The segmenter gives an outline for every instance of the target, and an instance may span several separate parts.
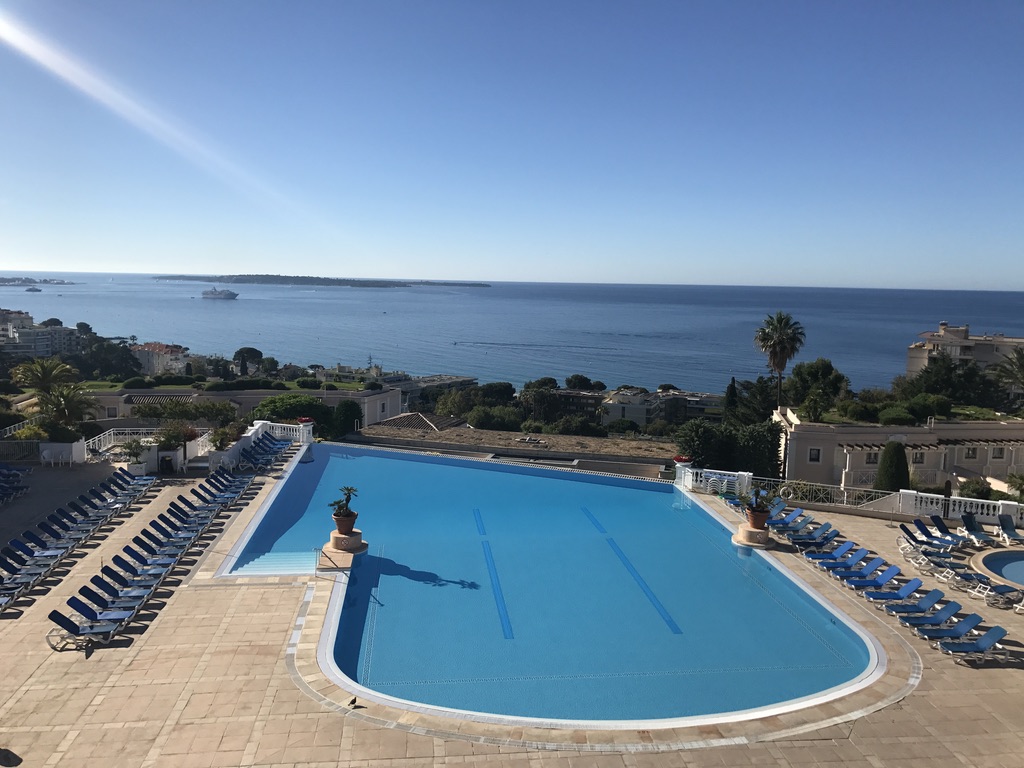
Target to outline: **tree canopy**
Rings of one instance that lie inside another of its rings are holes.
[[[310,417],[320,426],[333,424],[333,410],[316,397],[297,393],[289,393],[266,398],[254,408],[251,415],[254,420],[283,421],[295,420],[301,417]]]

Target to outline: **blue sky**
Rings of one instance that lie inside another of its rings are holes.
[[[219,0],[213,3],[172,0],[0,0],[0,269],[10,270],[313,274],[322,276],[637,283],[836,285],[1024,290],[1024,44],[1024,3],[1014,0],[986,2],[807,2],[443,0]]]

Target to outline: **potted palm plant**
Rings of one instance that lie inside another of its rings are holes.
[[[339,534],[348,534],[352,533],[358,513],[351,509],[350,504],[351,499],[357,495],[357,489],[351,486],[346,486],[339,489],[344,496],[329,503],[329,505],[333,509],[332,516]]]
[[[751,528],[762,530],[766,528],[766,524],[770,514],[768,494],[761,488],[755,485],[751,489],[750,493],[746,494],[741,497],[742,502],[747,515],[748,523]]]

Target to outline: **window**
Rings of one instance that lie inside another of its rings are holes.
[[[1005,458],[1005,447],[992,447],[992,459],[1000,460]]]
[[[916,451],[912,453],[912,464],[923,464],[925,455],[923,451]]]
[[[118,406],[106,406],[106,418],[118,418]]]
[[[977,459],[977,447],[969,447],[965,449],[965,459]]]
[[[387,412],[387,403],[382,401],[381,405],[381,409],[380,410],[381,414],[386,414]]]
[[[808,453],[808,463],[821,463],[821,448],[809,448]]]
[[[865,459],[865,463],[868,465],[877,465],[879,460],[879,453],[873,451],[867,453]]]

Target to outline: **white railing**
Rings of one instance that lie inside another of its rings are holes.
[[[39,414],[26,420],[10,426],[0,431],[0,440],[3,440],[20,430],[31,425],[38,423],[44,419],[43,415]]]
[[[85,442],[86,451],[90,453],[95,452],[105,452],[115,445],[120,445],[129,440],[149,438],[156,434],[159,428],[116,428],[103,433]]]
[[[676,484],[687,490],[709,493],[730,493],[739,495],[749,493],[754,486],[759,487],[772,496],[780,496],[789,502],[841,506],[866,507],[879,505],[885,498],[895,496],[892,492],[829,485],[771,478],[754,477],[749,473],[729,472],[717,470],[699,469],[677,464]]]
[[[39,441],[25,440],[12,440],[10,441],[0,441],[0,461],[10,462],[11,461],[38,461],[39,457]]]
[[[957,521],[965,514],[972,514],[979,522],[995,524],[1000,513],[1009,515],[1017,522],[1021,522],[1024,517],[1024,507],[1014,501],[993,501],[962,497],[953,497],[947,498],[941,495],[902,490],[900,494],[900,512],[911,517],[925,518],[935,515]]]
[[[263,421],[256,421],[253,426],[246,434],[253,442],[265,432],[269,432],[274,438],[285,439],[302,444],[313,443],[313,430],[314,424],[310,422],[295,424],[286,424]]]
[[[213,449],[213,445],[211,441],[212,430],[209,430],[201,435],[194,443],[194,456],[201,456],[210,453]]]

